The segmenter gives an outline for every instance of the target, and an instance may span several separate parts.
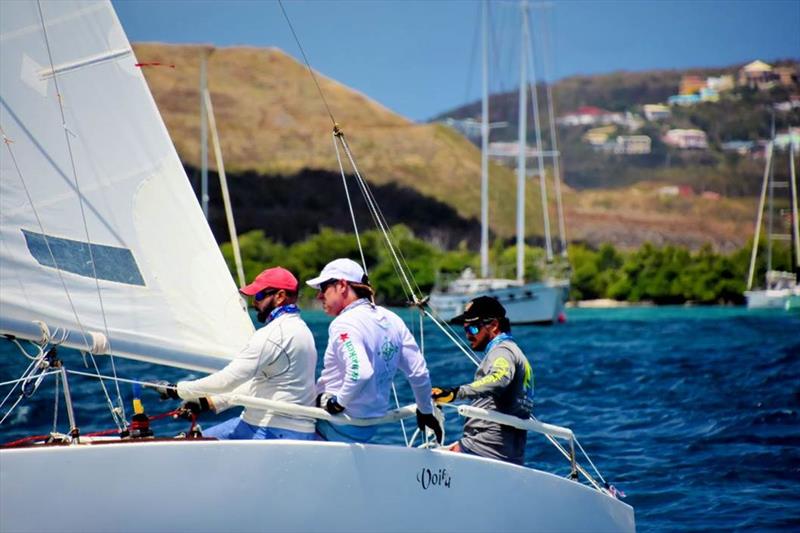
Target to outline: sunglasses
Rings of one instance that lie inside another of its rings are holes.
[[[330,279],[326,281],[319,284],[319,292],[321,293],[325,293],[328,288],[333,285],[337,283],[339,281],[336,279]]]
[[[265,289],[260,291],[254,295],[254,301],[259,302],[266,298],[267,297],[276,294],[278,291],[274,289]]]
[[[467,335],[476,336],[479,332],[486,324],[486,322],[480,322],[476,324],[464,324],[464,330]]]

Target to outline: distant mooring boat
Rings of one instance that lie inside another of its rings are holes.
[[[790,142],[789,146],[791,205],[791,231],[789,235],[775,233],[773,223],[773,208],[774,188],[779,187],[786,187],[786,182],[775,182],[773,161],[774,139],[768,145],[766,162],[759,205],[747,284],[747,290],[744,294],[747,302],[747,307],[751,309],[800,309],[800,289],[796,273],[780,271],[772,269],[772,240],[789,240],[792,244],[793,253],[792,258],[796,268],[800,268],[800,235],[798,231],[798,199],[794,157],[794,143]],[[768,246],[765,285],[763,289],[752,290],[760,234],[765,203],[767,207],[768,217],[767,242]]]
[[[558,216],[561,256],[566,260],[567,251],[560,184],[559,153],[557,147],[550,85],[547,86],[547,104],[552,148],[548,153],[543,150],[538,108],[538,91],[534,67],[531,82],[526,75],[529,60],[533,63],[533,50],[530,43],[526,2],[522,2],[521,31],[522,40],[520,65],[517,172],[517,274],[516,279],[490,278],[488,263],[488,221],[489,143],[488,44],[488,15],[483,18],[483,80],[481,134],[482,173],[481,190],[481,272],[478,278],[471,269],[465,270],[460,277],[451,282],[437,287],[430,296],[430,306],[443,317],[450,318],[463,312],[465,304],[477,296],[484,295],[495,297],[506,307],[511,324],[550,324],[564,320],[564,303],[569,296],[569,278],[554,277],[536,282],[524,281],[525,185],[527,178],[527,159],[529,152],[526,141],[527,133],[527,98],[530,91],[533,101],[533,115],[536,134],[536,152],[541,196],[546,258],[549,265],[554,260],[548,208],[544,159],[545,155],[553,158],[555,193]]]

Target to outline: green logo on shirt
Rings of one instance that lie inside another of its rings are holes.
[[[398,352],[399,348],[388,339],[390,338],[385,338],[382,345],[381,349],[380,354],[384,361],[388,361],[392,359]]]

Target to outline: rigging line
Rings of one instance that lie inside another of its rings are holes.
[[[547,196],[547,190],[546,175],[544,167],[544,157],[541,151],[543,147],[540,120],[536,68],[535,49],[532,42],[535,38],[535,34],[528,30],[527,25],[523,31],[523,37],[527,37],[522,44],[526,49],[526,55],[531,69],[532,83],[525,79],[532,98],[532,109],[535,126],[535,132],[537,152],[537,162],[539,177],[546,250],[546,258],[548,263],[553,262],[553,251],[550,227],[549,208]],[[529,20],[534,21],[532,10],[528,5],[527,12]]]
[[[480,363],[474,355],[470,353],[452,333],[443,325],[439,321],[427,308],[422,311],[436,324],[449,340],[455,344],[476,366],[480,366]]]
[[[404,420],[401,418],[400,422],[403,435],[406,447],[410,446],[409,445],[409,440],[408,438]],[[399,410],[400,406],[399,399],[396,390],[395,384],[392,380],[392,390],[396,406]]]
[[[334,126],[337,124],[332,112],[325,97],[320,85],[307,57],[307,56],[284,7],[282,0],[277,0],[280,8],[302,55],[307,68],[315,84],[326,109],[329,116]]]
[[[0,386],[14,385],[8,393],[0,403],[0,410],[2,408],[11,396],[16,390],[17,386],[21,383],[28,380],[31,377],[28,375],[32,367],[37,363],[33,362],[26,369],[23,373],[22,377],[12,380],[1,383],[0,382]],[[47,375],[51,374],[55,372],[51,372],[44,374]]]
[[[341,158],[338,144],[336,140],[338,130],[335,130],[332,138],[339,167],[341,172],[342,180],[354,229],[358,247],[362,263],[362,267],[367,276],[368,272],[362,245],[355,216],[347,183],[346,176]]]
[[[376,213],[374,217],[382,222],[384,231],[389,236],[386,242],[389,250],[395,258],[399,258],[395,267],[398,277],[404,277],[409,283],[409,291],[405,292],[406,296],[411,302],[416,303],[420,302],[413,289],[416,288],[416,293],[423,294],[415,279],[399,245],[399,241],[393,243],[392,239],[396,239],[393,234],[385,217],[382,212],[378,203],[367,182],[359,174],[358,176],[362,184],[364,193],[370,198]],[[413,283],[413,288],[410,284]]]
[[[477,10],[476,23],[472,43],[472,49],[468,60],[469,66],[465,86],[464,102],[469,103],[470,92],[476,53],[477,48],[478,36],[481,25],[481,14],[482,6],[480,2],[476,2]]]
[[[368,191],[364,191],[364,186],[357,178],[356,181],[363,195],[367,203],[368,211],[370,214],[376,227],[380,228],[380,222],[377,216],[369,202]],[[398,278],[401,278],[401,273],[398,269],[397,265],[393,262],[391,262],[393,268]],[[405,286],[401,282],[401,287],[407,300],[410,299],[409,294]],[[339,145],[335,143],[337,157],[340,161]],[[338,137],[344,136],[341,130],[336,129],[335,132],[338,132]],[[348,197],[348,203],[350,200],[349,191],[346,186],[346,181],[345,183],[345,187]],[[389,247],[386,242],[383,242],[384,247],[389,251]],[[359,248],[362,255],[362,261],[364,261],[363,254],[363,248]],[[343,169],[340,162],[340,167],[344,173]],[[365,271],[366,274],[366,265],[364,265]],[[359,246],[361,246],[360,239],[359,240]]]
[[[38,361],[40,357],[44,354],[44,350],[36,344],[32,342],[30,343],[37,347],[39,353],[34,356],[27,353],[27,352],[20,342],[16,339],[8,339],[17,346],[22,354],[28,359],[34,361]]]
[[[87,242],[88,251],[93,274],[106,336],[110,352],[112,343],[109,333],[104,304],[97,275],[95,259],[85,213],[84,205],[72,148],[60,89],[54,63],[50,44],[41,4],[41,0],[37,0],[37,5],[49,62],[53,74],[52,78],[54,83],[67,148],[82,220]],[[117,400],[124,417],[124,406],[122,401],[121,392],[117,383]],[[116,370],[112,354],[110,353],[112,364],[112,373],[116,376]],[[112,416],[119,427],[123,429],[115,412]],[[103,386],[104,393],[108,396],[107,389]],[[90,356],[94,361],[94,355]],[[112,403],[109,396],[109,403]]]
[[[20,395],[14,403],[0,421],[0,426],[2,426],[5,421],[11,413],[12,413],[23,398],[25,396],[21,395]]]
[[[607,483],[593,462],[576,437],[574,437],[574,440],[583,454],[594,470],[594,471],[603,483],[605,484]]]
[[[398,265],[401,266],[400,273],[410,292],[414,302],[418,301],[413,288],[409,280],[408,275],[402,268],[401,264],[390,238],[388,229],[385,226],[385,219],[381,220],[382,216],[377,206],[374,202],[374,198],[369,191],[368,186],[361,175],[355,162],[344,135],[341,135],[341,141],[346,154],[350,162],[367,201],[368,206],[375,214],[378,217],[379,227],[389,247],[390,252]]]
[[[567,258],[568,254],[561,184],[560,155],[558,151],[557,133],[555,125],[555,114],[552,90],[552,83],[550,79],[550,44],[551,34],[549,30],[549,25],[544,19],[540,23],[543,32],[542,40],[543,50],[542,52],[547,104],[550,135],[550,143],[552,152],[553,172],[558,222],[558,226],[561,248],[561,253],[562,257]]]

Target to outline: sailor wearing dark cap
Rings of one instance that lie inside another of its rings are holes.
[[[432,396],[437,403],[447,403],[458,400],[472,400],[472,406],[528,419],[532,411],[533,403],[534,378],[530,364],[510,334],[510,324],[504,307],[494,298],[482,296],[470,301],[462,314],[452,319],[451,322],[463,325],[467,339],[474,351],[484,351],[484,357],[471,383],[450,388],[434,387]],[[527,432],[493,422],[470,418],[465,424],[462,438],[452,446],[451,450],[497,459],[517,464],[523,464]]]

